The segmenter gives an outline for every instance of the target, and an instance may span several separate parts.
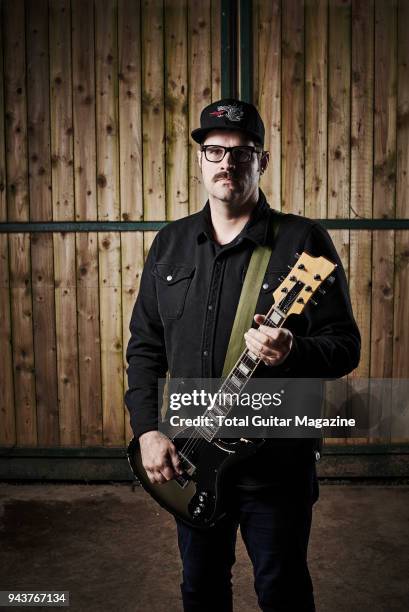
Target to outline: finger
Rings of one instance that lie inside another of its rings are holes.
[[[255,322],[259,324],[263,323],[266,318],[266,315],[256,313],[254,316],[254,318]]]
[[[165,466],[165,467],[161,469],[161,473],[166,482],[174,478],[175,474],[175,472],[172,466]]]
[[[258,339],[253,337],[249,337],[245,339],[249,349],[253,352],[257,354],[261,353],[264,356],[272,356],[277,352],[267,343],[268,341],[266,340],[262,342]]]
[[[262,326],[258,330],[250,329],[247,333],[246,331],[245,337],[252,338],[261,343],[271,348],[276,344],[275,337],[269,333],[265,333],[262,331],[262,327],[270,332],[269,328],[265,328]]]
[[[154,474],[154,485],[155,483],[160,484],[164,484],[168,479],[159,471],[155,471]]]
[[[278,342],[282,341],[283,335],[282,331],[281,329],[273,328],[261,324],[257,331],[274,340]]]
[[[158,484],[162,482],[166,482],[161,473],[156,470],[146,470],[146,473],[148,477],[151,484]]]
[[[263,360],[266,365],[271,365],[283,357],[281,352],[270,348],[260,343],[256,340],[246,340],[247,348],[256,355]],[[272,360],[267,362],[264,360]]]
[[[183,471],[179,456],[177,452],[175,447],[173,446],[169,451],[170,459],[173,467],[176,473],[181,474],[183,473]]]

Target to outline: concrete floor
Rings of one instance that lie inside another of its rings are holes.
[[[108,485],[32,484],[17,485],[1,483],[0,490],[0,590],[70,590],[70,611],[113,612],[181,612],[179,591],[179,564],[173,519],[161,509],[139,488],[133,491],[129,484]],[[407,612],[409,608],[409,486],[381,486],[323,485],[320,489],[320,499],[315,508],[310,545],[310,567],[315,587],[317,612]],[[242,543],[239,538],[237,560],[234,571],[235,612],[254,612],[258,610],[252,584],[252,571]]]

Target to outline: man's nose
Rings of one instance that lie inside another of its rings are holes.
[[[231,151],[227,151],[225,156],[222,161],[222,168],[224,167],[229,168],[235,166],[235,164],[234,160],[232,156],[232,152]]]

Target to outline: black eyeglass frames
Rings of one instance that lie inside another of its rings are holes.
[[[227,152],[231,152],[232,158],[236,163],[246,163],[250,162],[254,153],[261,153],[263,151],[252,146],[241,146],[225,147],[221,145],[202,145],[200,150],[204,152],[207,161],[217,163],[223,160]]]

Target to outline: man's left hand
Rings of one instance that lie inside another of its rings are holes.
[[[263,325],[265,319],[265,315],[256,314],[253,319],[260,325],[258,329],[250,328],[244,335],[246,343],[248,349],[256,355],[261,358],[265,365],[274,366],[281,364],[286,358],[291,350],[293,339],[292,333],[287,328],[274,328]]]

